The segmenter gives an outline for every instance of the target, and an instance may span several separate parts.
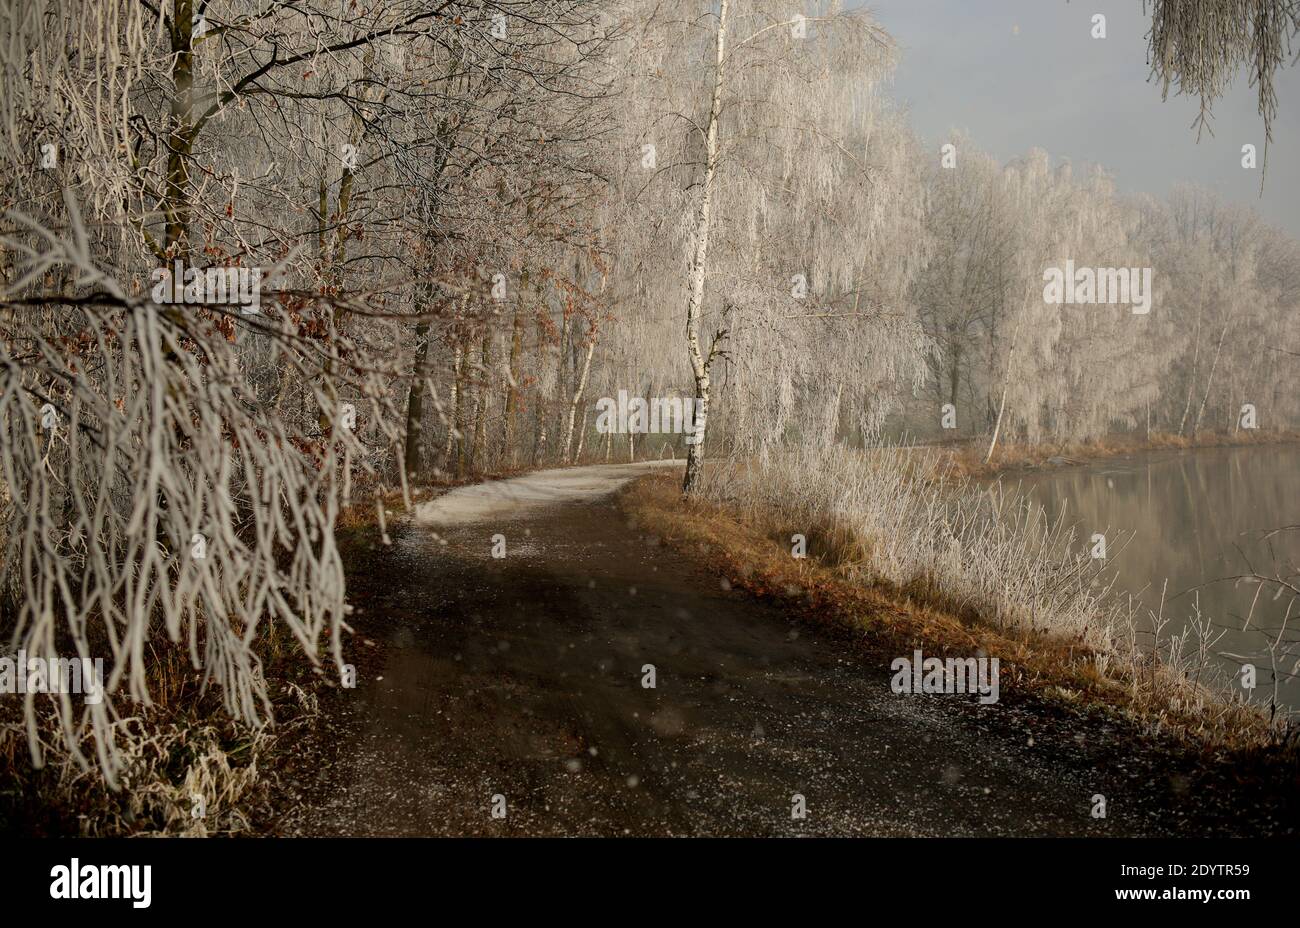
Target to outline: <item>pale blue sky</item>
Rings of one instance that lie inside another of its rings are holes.
[[[1196,100],[1172,96],[1162,103],[1159,86],[1147,80],[1146,39],[1150,21],[1138,0],[873,0],[866,5],[900,44],[903,56],[890,92],[911,111],[913,127],[936,149],[952,128],[967,129],[974,143],[1003,162],[1040,146],[1055,158],[1100,163],[1112,173],[1122,191],[1164,195],[1178,182],[1192,182],[1214,190],[1229,200],[1254,206],[1269,221],[1300,237],[1300,68],[1290,66],[1277,78],[1279,105],[1263,198],[1259,198],[1259,172],[1241,169],[1241,145],[1254,142],[1262,162],[1264,133],[1254,94],[1243,74],[1214,108],[1213,136],[1204,133],[1199,143],[1191,126],[1198,109]],[[1094,13],[1106,14],[1107,38],[1090,37]]]

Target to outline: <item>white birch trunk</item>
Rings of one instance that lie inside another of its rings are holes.
[[[1191,429],[1191,438],[1195,438],[1199,430],[1211,392],[1225,339],[1235,314],[1236,304],[1234,299],[1233,306],[1221,330],[1210,370],[1208,374],[1206,386],[1201,403]]]
[[[725,46],[730,0],[721,0],[716,51],[716,69],[706,139],[706,165],[695,237],[695,250],[690,273],[690,291],[687,310],[687,345],[696,387],[695,442],[689,446],[683,492],[690,495],[698,486],[704,459],[704,449],[710,394],[709,361],[702,352],[699,337],[705,287],[706,267],[711,221],[712,194],[718,161],[719,145],[719,120],[724,82]]]
[[[462,400],[460,386],[463,353],[461,346],[457,345],[454,350],[452,370],[451,399],[451,405],[453,413],[449,425],[446,446],[444,456],[444,468],[448,473],[452,472],[460,422],[459,417],[460,404]]]
[[[567,416],[566,431],[562,457],[563,461],[571,463],[569,454],[572,443],[577,411],[588,379],[594,350],[595,338],[594,333],[589,340],[578,382],[570,402]]]
[[[1000,403],[993,433],[988,451],[983,463],[988,464],[991,460],[998,441],[1003,421],[1010,376],[1017,346],[1020,327],[1023,322],[1023,309],[1022,314],[1013,333],[1013,338],[1008,354],[1007,365],[1003,380]]]

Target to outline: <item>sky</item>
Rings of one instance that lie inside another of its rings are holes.
[[[1095,163],[1109,170],[1121,192],[1164,195],[1181,182],[1210,188],[1228,200],[1250,206],[1300,239],[1300,67],[1288,67],[1277,76],[1278,107],[1262,199],[1259,170],[1242,169],[1242,145],[1254,143],[1262,166],[1265,128],[1244,72],[1214,108],[1214,120],[1199,142],[1192,124],[1200,107],[1196,99],[1171,95],[1162,103],[1159,85],[1148,81],[1147,36],[1151,21],[1138,0],[873,0],[866,5],[901,47],[901,61],[889,92],[911,112],[911,124],[936,153],[953,129],[966,129],[974,144],[1004,162],[1038,147],[1076,164]],[[1106,38],[1092,38],[1092,16],[1106,15]]]

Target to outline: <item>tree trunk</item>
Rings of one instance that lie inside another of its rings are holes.
[[[193,114],[193,30],[194,0],[176,0],[171,25],[172,76],[174,85],[171,101],[171,116],[167,146],[168,151],[164,201],[165,231],[164,250],[170,257],[188,257],[189,191],[189,165],[194,139]]]
[[[1020,328],[1023,321],[1023,306],[1022,315],[1017,321],[1008,355],[1007,364],[1003,380],[1000,403],[989,448],[984,461],[987,465],[991,460],[999,437],[1004,415],[1010,376],[1015,352],[1017,347]]]
[[[519,297],[516,301],[512,329],[512,337],[507,372],[507,389],[504,407],[504,438],[505,446],[512,468],[517,462],[516,431],[516,422],[518,406],[520,369],[520,358],[522,351],[522,334],[524,323],[522,306],[523,296],[528,285],[529,275],[526,269],[521,275]]]
[[[459,344],[454,348],[452,371],[451,402],[451,415],[448,422],[448,430],[447,441],[444,456],[444,470],[450,473],[452,469],[457,443],[460,420],[460,410],[462,402],[461,375],[463,364],[463,351]]]
[[[545,421],[545,409],[543,404],[539,403],[537,409],[532,459],[533,466],[537,466],[544,457],[547,440],[547,431]]]
[[[418,479],[420,473],[421,463],[423,424],[423,401],[429,352],[429,323],[419,323],[415,328],[416,354],[412,380],[409,390],[405,445],[404,465],[408,479]]]
[[[460,352],[459,370],[457,376],[457,402],[455,408],[455,447],[454,456],[456,477],[463,478],[467,473],[469,450],[469,422],[470,408],[468,390],[473,365],[468,340],[465,346]]]
[[[1234,298],[1233,306],[1222,328],[1210,370],[1208,374],[1206,386],[1201,403],[1191,429],[1191,437],[1195,439],[1205,411],[1212,388],[1226,335],[1235,314],[1236,303]]]
[[[576,463],[581,461],[587,434],[585,423],[585,411],[579,421],[578,437],[579,439],[573,460]]]
[[[690,290],[687,309],[687,346],[696,389],[695,440],[689,447],[683,489],[683,494],[692,494],[698,490],[704,460],[704,446],[710,397],[709,363],[713,354],[706,358],[701,348],[699,335],[703,307],[709,238],[712,224],[712,194],[719,156],[719,120],[725,73],[725,48],[730,0],[720,0],[715,73],[706,138],[706,163],[695,233],[695,249],[690,272]]]
[[[482,377],[482,385],[478,392],[475,427],[471,455],[471,468],[477,472],[482,472],[487,469],[485,464],[486,442],[486,420],[490,399],[490,390],[493,330],[489,327],[484,333],[481,351]]]
[[[317,248],[320,267],[324,269],[327,265],[328,250],[326,239],[326,228],[328,213],[328,193],[327,162],[322,164],[318,185],[317,226]]]
[[[572,463],[569,457],[569,453],[572,443],[577,411],[588,379],[595,343],[595,334],[593,330],[588,341],[581,372],[570,403],[567,416],[566,433],[562,458],[565,462]]]
[[[547,440],[547,417],[550,411],[543,391],[539,382],[534,391],[535,399],[535,418],[532,463],[535,466],[539,464],[544,454]],[[538,349],[540,355],[545,344],[545,328],[540,317],[537,322],[538,338]],[[540,364],[546,364],[544,355],[538,359]]]
[[[1197,373],[1199,369],[1200,340],[1201,324],[1203,309],[1203,284],[1198,299],[1198,310],[1196,322],[1194,329],[1194,351],[1186,399],[1183,413],[1180,421],[1178,433],[1180,437],[1184,435],[1193,400]]]
[[[959,345],[954,344],[952,351],[952,361],[950,369],[950,388],[949,401],[955,410],[957,404],[959,391],[960,377],[960,367],[961,349]]]

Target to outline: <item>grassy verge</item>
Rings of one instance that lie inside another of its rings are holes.
[[[736,586],[762,597],[771,597],[806,620],[845,634],[884,668],[892,658],[919,648],[928,656],[963,658],[981,654],[1000,659],[1003,701],[1036,700],[1065,713],[1098,713],[1133,723],[1140,730],[1173,739],[1193,750],[1296,759],[1295,728],[1277,725],[1258,707],[1215,693],[1157,659],[1132,655],[1132,660],[1118,660],[1109,645],[1083,633],[1064,634],[1049,627],[1019,624],[998,619],[948,590],[935,577],[918,576],[908,583],[864,579],[863,565],[871,561],[877,543],[837,516],[810,518],[806,512],[748,503],[682,500],[676,480],[656,474],[638,481],[623,490],[620,503],[641,528],[702,560]],[[808,537],[807,558],[792,557],[790,539],[795,532]]]

